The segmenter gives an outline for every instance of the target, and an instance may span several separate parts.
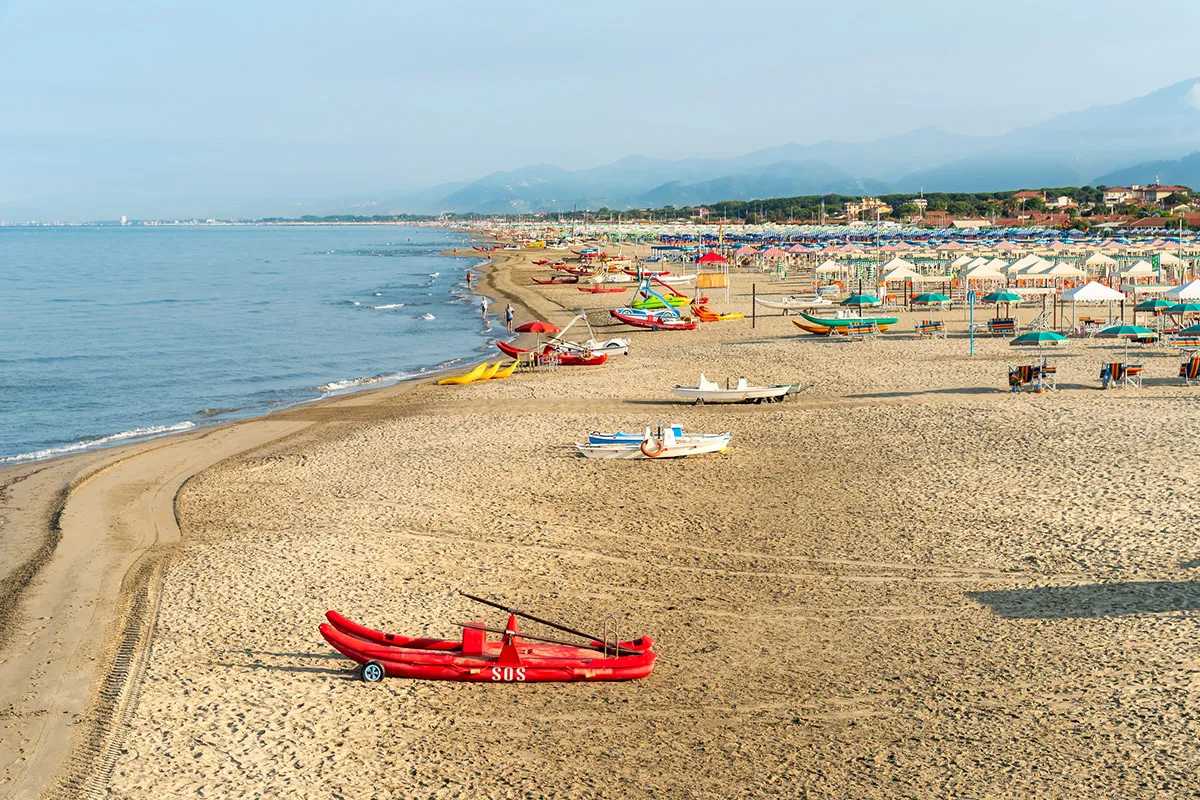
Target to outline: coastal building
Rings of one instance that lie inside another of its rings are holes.
[[[1110,187],[1104,190],[1103,197],[1104,204],[1109,205],[1116,205],[1131,202],[1135,199],[1135,191],[1133,187]]]
[[[875,219],[891,213],[892,207],[878,198],[865,197],[858,200],[845,203],[843,209],[847,221],[863,219]]]

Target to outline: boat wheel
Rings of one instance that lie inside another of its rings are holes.
[[[377,661],[368,661],[362,665],[360,672],[360,676],[363,681],[369,683],[376,683],[381,681],[384,676],[384,669],[381,663]]]

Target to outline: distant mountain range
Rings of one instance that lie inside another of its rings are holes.
[[[1041,123],[992,137],[963,136],[931,128],[862,143],[828,141],[809,145],[787,144],[734,158],[670,160],[631,156],[597,168],[571,171],[547,164],[494,173],[474,181],[443,185],[392,196],[356,199],[329,209],[329,213],[373,214],[462,212],[513,213],[607,207],[614,210],[709,204],[721,201],[834,193],[852,195],[909,192],[999,191],[1041,186],[1148,184],[1157,176],[1164,182],[1200,186],[1200,79],[1190,79],[1126,102],[1064,114]]]

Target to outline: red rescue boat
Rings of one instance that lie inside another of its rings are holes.
[[[546,357],[553,355],[558,359],[558,363],[563,366],[595,366],[604,364],[609,356],[605,353],[595,353],[580,346],[578,351],[566,349],[554,344],[548,344],[541,350],[541,356]],[[513,358],[517,358],[532,351],[517,347],[507,342],[502,341],[496,343],[500,351]]]
[[[515,683],[557,681],[612,681],[644,678],[652,672],[656,656],[650,636],[619,642],[614,623],[605,625],[606,642],[574,629],[480,598],[464,596],[511,613],[504,629],[491,629],[479,623],[464,623],[461,641],[399,636],[364,627],[333,611],[326,612],[328,621],[319,627],[321,635],[334,649],[359,664],[358,674],[366,682],[376,682],[387,676],[439,680]],[[519,633],[517,622],[519,616],[588,640],[582,644]],[[488,641],[487,632],[500,634],[499,641]]]

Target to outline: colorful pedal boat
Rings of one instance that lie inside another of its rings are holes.
[[[609,314],[619,321],[631,326],[655,330],[695,330],[700,323],[692,318],[670,316],[666,311],[658,313],[627,308],[612,309]]]
[[[385,676],[435,680],[517,683],[559,681],[612,681],[644,678],[652,672],[656,657],[651,637],[645,637],[618,645],[619,656],[601,653],[602,643],[594,642],[588,647],[522,641],[515,618],[510,616],[504,641],[487,641],[485,632],[479,627],[465,627],[460,641],[405,637],[373,630],[353,622],[331,610],[319,629],[322,636],[334,649],[362,666],[364,679],[377,680]]]

